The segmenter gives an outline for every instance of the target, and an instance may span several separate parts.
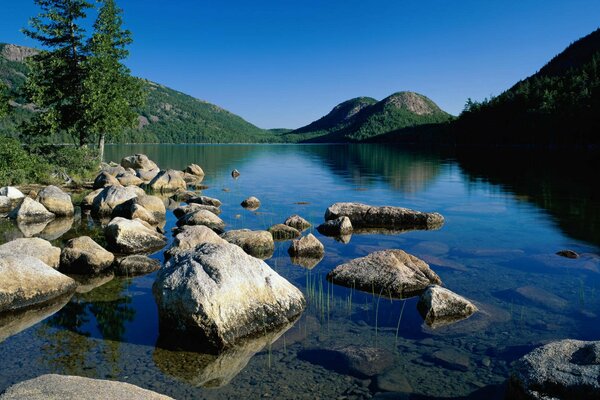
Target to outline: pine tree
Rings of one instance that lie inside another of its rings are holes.
[[[33,0],[43,10],[38,16],[30,19],[30,29],[23,29],[26,35],[38,41],[42,46],[42,51],[28,60],[30,71],[26,84],[26,93],[29,101],[37,105],[40,111],[24,128],[25,139],[29,141],[63,131],[68,133],[82,146],[87,144],[88,136],[82,123],[84,110],[82,102],[84,73],[83,62],[85,58],[84,49],[85,30],[78,23],[86,17],[86,10],[93,7],[87,0]]]
[[[0,118],[1,118],[8,114],[10,106],[9,105],[9,99],[8,90],[6,86],[3,82],[0,81]]]
[[[143,105],[146,93],[143,89],[142,81],[131,76],[130,71],[122,62],[129,54],[126,47],[132,43],[131,32],[122,28],[122,11],[117,5],[115,0],[102,0],[99,14],[94,26],[94,33],[87,45],[88,56],[85,62],[86,77],[84,81],[84,91],[83,104],[85,109],[84,118],[87,134],[96,136],[98,141],[98,148],[101,161],[103,156],[104,142],[107,136],[114,137],[123,132],[125,128],[134,127],[138,116],[134,109]]]

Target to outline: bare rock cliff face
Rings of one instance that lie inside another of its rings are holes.
[[[437,111],[421,96],[416,93],[410,92],[400,92],[389,97],[385,103],[390,104],[398,108],[403,108],[414,113],[418,115],[431,115]]]
[[[6,44],[2,50],[2,56],[6,59],[10,61],[18,62],[22,62],[29,57],[30,57],[39,53],[39,51],[35,49],[11,44]]]

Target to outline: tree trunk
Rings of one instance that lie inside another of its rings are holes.
[[[99,135],[98,147],[98,151],[100,163],[102,163],[104,158],[104,152],[105,138],[105,134],[103,133]]]

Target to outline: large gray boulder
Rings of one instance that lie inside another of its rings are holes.
[[[194,175],[198,177],[203,177],[205,174],[203,170],[199,165],[195,164],[190,164],[189,167],[188,165],[184,171],[185,172]]]
[[[3,254],[0,258],[0,312],[15,310],[28,307],[47,302],[60,296],[75,292],[77,285],[74,280],[62,274],[38,259],[27,255],[13,255]]]
[[[270,258],[274,252],[274,242],[271,233],[267,231],[254,231],[247,229],[243,229],[239,230],[235,230],[229,231],[221,235],[222,238],[228,242],[236,245],[240,247],[248,254],[255,257],[263,259]]]
[[[14,207],[14,202],[9,197],[5,196],[0,196],[0,214],[4,214],[2,215],[4,216],[11,211]]]
[[[141,189],[131,186],[127,187],[117,186],[110,186],[105,188],[94,198],[92,206],[92,214],[101,217],[111,216],[115,208],[134,198],[144,194],[142,189],[140,193]]]
[[[204,243],[223,244],[227,244],[229,243],[208,227],[201,225],[188,225],[180,228],[176,235],[172,246],[165,254],[165,258],[167,259],[181,252],[196,248],[199,245]]]
[[[123,173],[127,171],[127,170],[120,165],[116,165],[103,164],[101,168],[102,171],[107,173],[115,177],[121,173]]]
[[[352,224],[349,218],[344,216],[338,218],[327,221],[316,228],[322,234],[328,236],[343,236],[352,234],[353,230]]]
[[[126,254],[151,252],[151,251],[160,249],[166,245],[166,238],[146,223],[138,219],[130,220],[121,217],[117,217],[109,222],[104,231],[107,242],[110,249],[116,252]]]
[[[141,169],[136,169],[136,174],[144,183],[148,183],[150,182],[161,172],[160,169],[156,168],[156,169],[147,170]]]
[[[111,267],[114,261],[114,255],[106,250],[91,238],[87,236],[82,236],[68,241],[62,251],[60,259],[60,271],[64,273],[83,275],[90,274],[97,274],[106,270]]]
[[[94,190],[103,188],[109,186],[121,186],[121,184],[116,177],[105,171],[101,171],[96,177],[93,184],[93,188]]]
[[[18,222],[30,223],[43,222],[47,222],[50,220],[55,218],[55,215],[49,211],[40,203],[28,197],[25,197],[20,205],[12,211],[9,215],[10,218],[14,219]]]
[[[441,284],[441,280],[434,271],[430,269],[429,265],[420,259],[401,250],[385,250],[375,252],[363,257],[355,259],[338,266],[327,275],[327,279],[331,282],[369,292],[380,293],[391,297],[400,298],[410,297],[421,293],[431,284]]]
[[[303,231],[307,229],[312,226],[309,222],[300,216],[296,214],[287,218],[284,224],[288,226],[292,227],[300,231]]]
[[[217,207],[208,205],[204,205],[194,203],[187,205],[178,207],[172,211],[177,218],[180,218],[189,213],[200,210],[206,210],[218,216],[221,214],[221,210]]]
[[[324,254],[324,246],[314,235],[309,233],[308,235],[301,238],[293,240],[288,250],[289,254],[294,257],[300,257],[321,258]]]
[[[149,195],[143,194],[145,195],[139,195],[131,201],[135,204],[144,207],[148,211],[158,220],[162,220],[166,218],[166,209],[165,205],[163,201],[160,197],[156,196]]]
[[[167,263],[166,267],[160,270],[153,286],[153,292],[158,306],[161,335],[178,337],[178,341],[182,346],[196,348],[201,347],[204,351],[218,352],[234,346],[245,339],[271,332],[294,321],[305,308],[306,302],[301,292],[273,270],[263,261],[248,255],[236,245],[205,243],[192,250],[178,254]]]
[[[61,249],[53,246],[49,241],[39,238],[19,238],[1,245],[0,246],[0,258],[4,255],[12,255],[17,257],[24,256],[30,256],[38,259],[47,265],[53,268],[58,268],[60,260]]]
[[[575,399],[580,400],[600,399],[600,341],[584,341],[567,339],[550,343],[535,349],[514,363],[513,373],[509,385],[508,398],[515,399],[556,400],[556,399],[565,400]]]
[[[25,196],[20,190],[14,187],[9,186],[5,186],[5,187],[0,188],[0,196],[4,196],[10,199],[11,200],[18,200],[24,198]]]
[[[206,210],[198,210],[187,214],[180,218],[177,222],[177,226],[181,227],[185,225],[203,225],[208,227],[220,233],[224,232],[225,225],[224,221],[217,216],[211,212]]]
[[[124,257],[118,260],[115,264],[114,269],[115,275],[128,277],[137,276],[148,274],[160,269],[161,265],[160,261],[156,259],[153,259],[143,255],[129,255],[131,256]]]
[[[135,154],[135,155],[124,157],[121,161],[121,166],[126,169],[131,168],[135,170],[146,170],[146,171],[158,169],[158,166],[144,154]]]
[[[98,399],[109,400],[172,400],[172,398],[128,383],[114,381],[94,379],[76,376],[48,374],[16,384],[10,387],[0,396],[0,400],[20,400],[24,399],[33,400],[94,400]]]
[[[46,207],[47,210],[58,216],[72,216],[74,213],[74,207],[70,195],[66,193],[56,186],[50,185],[41,190],[38,194],[37,201]]]
[[[167,171],[162,171],[154,177],[154,179],[149,183],[149,187],[153,190],[163,192],[173,192],[179,190],[185,190],[187,187],[187,183],[182,177],[181,172],[173,170],[165,170]]]
[[[84,209],[91,209],[96,198],[97,197],[102,193],[104,188],[100,188],[93,191],[87,194],[82,200],[80,204],[81,208]]]
[[[187,201],[188,204],[196,204],[212,206],[216,207],[220,207],[222,203],[219,199],[213,198],[206,196],[197,196]]]
[[[379,207],[358,203],[335,203],[326,210],[325,217],[326,220],[331,220],[345,216],[349,218],[354,228],[388,228],[411,229],[436,229],[442,226],[444,222],[444,217],[438,213],[426,213],[405,208],[399,207],[383,206]]]
[[[119,173],[116,177],[116,178],[121,185],[126,186],[133,185],[138,186],[145,182],[134,173],[127,171]]]
[[[478,310],[476,306],[468,300],[461,296],[445,288],[435,285],[431,285],[421,295],[417,307],[418,310],[428,326],[435,328],[447,325],[465,319],[469,317]]]

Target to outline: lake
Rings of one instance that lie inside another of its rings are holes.
[[[532,154],[524,151],[486,153],[429,151],[373,145],[116,145],[106,147],[106,160],[119,162],[123,156],[144,152],[162,168],[184,169],[190,162],[200,164],[206,173],[203,194],[220,199],[227,229],[265,229],[297,213],[313,223],[311,230],[325,246],[326,256],[316,265],[294,265],[287,252],[290,242],[276,242],[275,254],[265,262],[303,292],[309,304],[300,319],[274,342],[232,352],[221,358],[189,352],[171,351],[159,340],[157,310],[151,289],[156,274],[109,281],[85,293],[77,293],[63,308],[36,324],[0,341],[0,392],[14,383],[50,372],[124,381],[180,399],[263,398],[369,398],[383,392],[403,392],[395,398],[442,398],[501,399],[512,362],[543,342],[566,338],[589,340],[600,338],[600,192],[597,175],[598,159],[592,155]],[[427,327],[416,309],[417,298],[391,300],[381,294],[362,292],[327,283],[326,274],[341,263],[382,249],[402,249],[427,261],[449,289],[474,301],[481,311],[468,319],[436,330]],[[355,234],[346,242],[322,236],[316,230],[328,205],[342,201],[398,206],[444,214],[445,224],[440,230]],[[332,356],[331,350],[347,344],[382,349],[386,365],[372,365],[378,374],[368,377],[355,366]],[[46,237],[58,245],[67,238],[86,234],[98,237],[101,224],[85,215],[75,219],[74,226],[48,232],[48,227],[24,234]],[[24,235],[7,220],[0,221],[0,243]],[[244,210],[239,203],[249,196],[257,196],[263,205],[256,211]],[[566,259],[554,253],[568,248],[580,254],[579,259]],[[177,220],[169,210],[165,230],[169,233]],[[230,176],[234,168],[242,173],[237,180]],[[163,261],[162,251],[151,256]]]

